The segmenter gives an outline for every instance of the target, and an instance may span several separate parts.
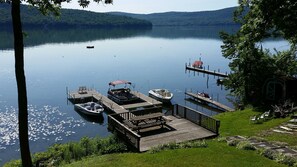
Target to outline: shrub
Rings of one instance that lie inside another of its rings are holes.
[[[227,141],[226,137],[218,137],[217,140],[219,142],[227,142]]]
[[[208,146],[206,142],[204,141],[206,140],[201,140],[203,141],[197,141],[191,142],[191,147],[194,148],[206,148]]]
[[[206,142],[205,141],[205,140],[202,141],[198,140],[196,141],[192,141],[188,142],[178,143],[173,142],[168,144],[159,145],[150,149],[149,152],[150,153],[156,153],[161,151],[162,150],[174,149],[187,148],[204,148],[208,146]]]
[[[264,149],[263,152],[260,153],[261,155],[272,160],[275,159],[275,151],[273,151],[269,149]]]
[[[79,142],[70,142],[66,144],[55,144],[49,147],[47,151],[39,153],[35,153],[32,157],[33,165],[38,166],[59,166],[64,163],[69,163],[75,160],[80,160],[84,157],[91,155],[98,154],[105,154],[112,153],[123,152],[127,151],[127,146],[123,143],[115,136],[111,136],[106,138],[96,138],[92,139],[87,137],[83,137]],[[4,166],[12,167],[16,167],[21,166],[21,160],[14,160],[8,163]]]
[[[227,141],[227,144],[230,146],[237,146],[237,144],[241,141],[237,139],[233,139],[235,140],[231,140]]]
[[[256,149],[250,142],[246,141],[242,141],[238,143],[236,147],[239,149],[244,150],[256,150]]]
[[[152,154],[160,152],[162,149],[162,145],[161,145],[154,147],[149,150],[148,152]]]
[[[293,166],[296,162],[297,164],[297,159],[293,157],[289,156],[287,156],[281,153],[277,153],[275,156],[275,161],[279,163],[286,164],[284,165]]]
[[[11,161],[5,164],[3,167],[22,167],[22,165],[21,160],[14,160],[12,161]]]
[[[172,149],[170,150],[180,148],[179,146],[180,145],[174,142],[170,143],[164,145],[164,149]]]

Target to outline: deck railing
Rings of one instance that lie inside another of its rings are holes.
[[[112,132],[116,132],[118,136],[119,135],[120,135],[122,139],[129,143],[137,149],[139,150],[140,148],[140,140],[141,136],[131,130],[125,126],[122,122],[123,119],[125,119],[121,116],[127,117],[131,116],[129,112],[124,112],[126,113],[116,114],[112,114],[108,116],[108,130],[110,130]]]
[[[219,132],[220,121],[213,118],[195,110],[188,107],[183,106],[176,104],[174,107],[174,114],[191,121],[192,122],[200,126],[217,134],[218,136]]]
[[[142,137],[135,132],[128,128],[123,123],[124,120],[130,120],[131,118],[136,116],[149,114],[151,113],[162,112],[162,108],[158,107],[151,107],[153,108],[148,108],[140,110],[131,111],[129,112],[125,112],[117,114],[112,114],[108,115],[108,129],[113,132],[115,132],[122,137],[125,141],[129,143],[137,149],[140,150],[140,138]]]

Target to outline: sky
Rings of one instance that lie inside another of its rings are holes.
[[[237,6],[239,0],[113,0],[113,4],[108,5],[101,3],[98,4],[92,1],[88,8],[84,9],[78,5],[77,0],[72,0],[72,2],[68,4],[64,4],[61,8],[66,8],[81,9],[89,11],[102,12],[107,12],[116,11],[123,12],[144,14],[155,13],[159,13],[173,11],[187,12],[198,11],[205,11],[216,10],[231,7]]]

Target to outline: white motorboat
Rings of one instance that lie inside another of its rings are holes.
[[[165,89],[151,89],[149,92],[149,96],[150,96],[162,102],[170,102],[170,101],[173,97],[173,92],[172,94],[169,90]]]
[[[75,109],[76,109],[81,112],[87,115],[95,116],[101,114],[104,110],[103,106],[102,106],[99,104],[95,102],[88,102],[86,103],[82,103],[76,104],[74,105]]]

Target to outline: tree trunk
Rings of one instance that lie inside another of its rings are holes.
[[[24,67],[24,54],[23,37],[21,20],[20,13],[20,0],[12,0],[12,5],[11,12],[13,25],[14,39],[15,61],[15,72],[17,85],[18,97],[18,104],[19,112],[18,116],[19,124],[19,137],[21,157],[22,161],[22,165],[25,167],[31,167],[32,165],[31,154],[30,154],[28,134],[28,120],[27,99],[26,82],[25,78]]]

